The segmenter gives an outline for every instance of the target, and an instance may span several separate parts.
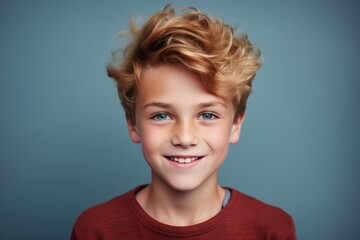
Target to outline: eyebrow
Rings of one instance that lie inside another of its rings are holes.
[[[149,103],[144,105],[143,109],[150,107],[154,107],[165,108],[170,108],[171,106],[171,104],[159,102],[151,102]]]
[[[224,106],[222,107],[227,108],[225,104],[222,102],[217,101],[215,102],[207,102],[198,104],[199,108],[204,108],[211,107],[219,105]]]
[[[155,107],[164,108],[166,109],[171,108],[172,104],[160,102],[151,102],[149,103],[144,105],[143,109],[150,107]],[[209,102],[199,103],[197,106],[200,108],[204,108],[211,107],[215,106],[220,105],[225,108],[227,108],[225,104],[223,102],[219,102],[218,101],[214,102]]]

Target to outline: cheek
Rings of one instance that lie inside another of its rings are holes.
[[[156,148],[157,143],[153,141],[149,141],[148,139],[144,139],[146,140],[142,141],[141,145],[143,156],[146,162],[151,166],[153,166],[153,163],[156,162],[157,157],[159,152],[157,146]]]
[[[228,147],[230,143],[230,139],[229,135],[230,130],[228,128],[224,127],[220,127],[216,129],[213,129],[216,131],[213,131],[205,130],[203,133],[208,144],[213,150],[222,151],[228,152],[227,151]]]
[[[142,134],[142,147],[145,157],[151,155],[160,151],[166,142],[166,134],[164,134],[159,131],[157,131],[153,129],[143,129]]]

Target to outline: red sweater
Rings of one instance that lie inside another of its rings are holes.
[[[126,239],[126,240],[139,239],[225,239],[229,240],[234,239],[248,239],[255,240],[259,239],[278,240],[296,240],[295,226],[292,219],[289,215],[279,208],[268,205],[256,199],[239,192],[231,188],[231,197],[226,207],[215,216],[205,222],[198,224],[184,227],[172,226],[161,223],[152,218],[144,211],[135,198],[135,193],[142,188],[138,187],[125,194],[114,198],[102,204],[92,207],[80,215],[76,222],[71,236],[71,240],[109,240]]]

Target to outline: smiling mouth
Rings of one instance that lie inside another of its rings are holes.
[[[202,158],[202,156],[192,157],[185,157],[171,156],[167,156],[165,157],[169,160],[183,164],[185,164],[193,162],[198,160]]]

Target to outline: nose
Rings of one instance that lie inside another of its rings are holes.
[[[190,122],[180,121],[179,122],[175,124],[174,128],[172,133],[171,142],[174,146],[178,146],[183,148],[187,148],[192,146],[196,146],[198,143],[198,138],[195,124]]]

